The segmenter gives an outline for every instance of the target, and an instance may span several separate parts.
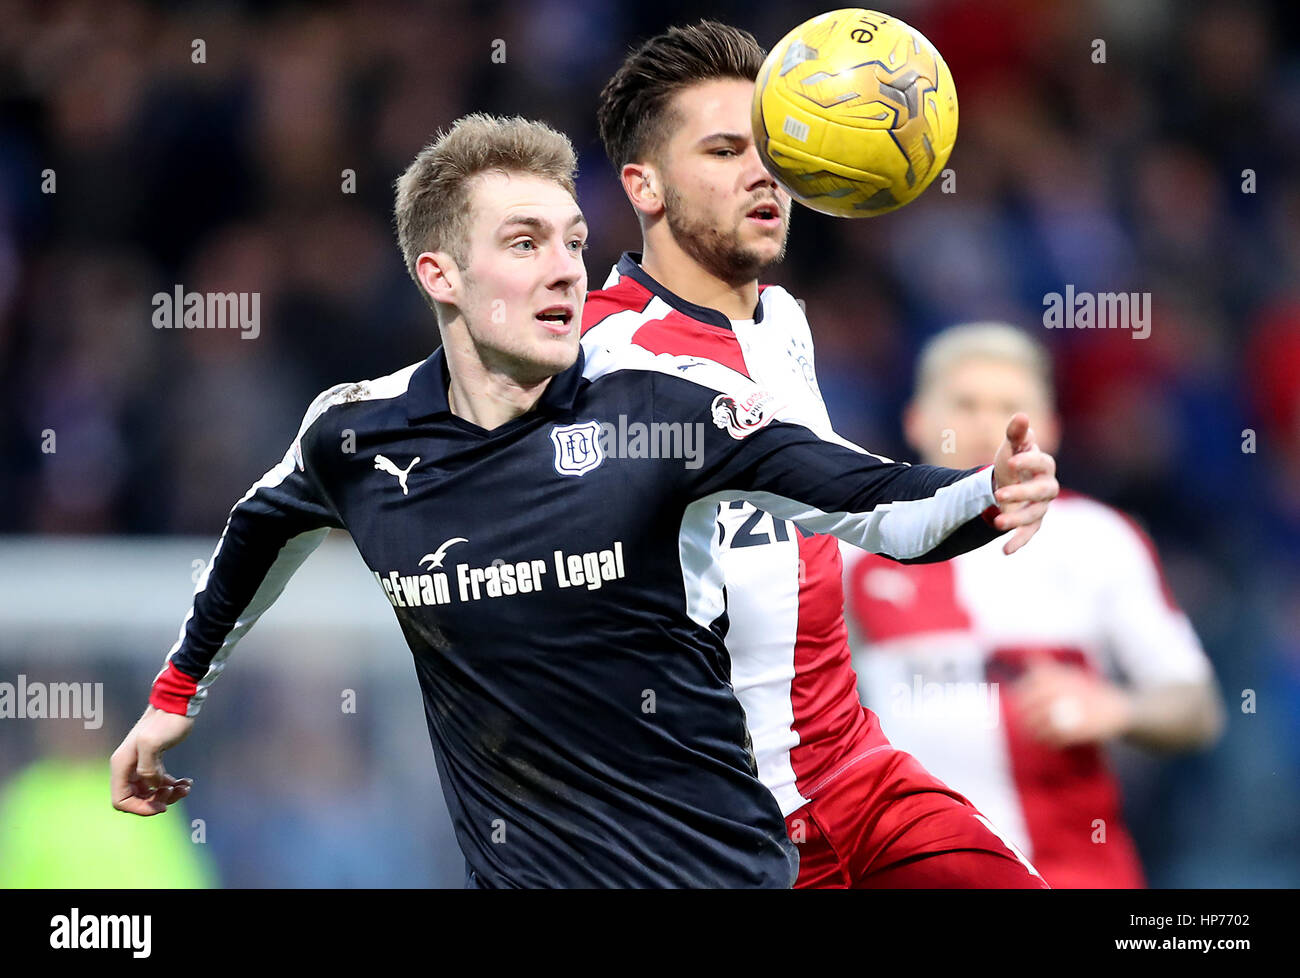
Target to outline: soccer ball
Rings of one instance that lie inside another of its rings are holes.
[[[795,199],[815,210],[839,217],[868,217],[894,210],[918,197],[944,168],[955,142],[959,114],[952,74],[932,43],[901,20],[871,9],[841,9],[822,14],[796,27],[771,50],[758,74],[751,118],[758,150],[766,168]]]

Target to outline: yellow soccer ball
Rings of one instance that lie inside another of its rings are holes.
[[[830,11],[805,22],[786,35],[769,53],[757,78],[752,114],[757,149],[767,169],[794,198],[814,210],[841,217],[868,217],[894,210],[917,198],[945,167],[957,135],[958,107],[953,78],[941,55],[924,36],[895,17],[873,10],[856,8]]]

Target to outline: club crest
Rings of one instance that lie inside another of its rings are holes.
[[[600,424],[594,420],[570,425],[556,426],[549,435],[555,446],[554,467],[560,475],[581,476],[599,466],[605,459],[603,448],[600,441]]]

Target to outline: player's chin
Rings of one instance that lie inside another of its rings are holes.
[[[549,335],[539,338],[532,351],[530,358],[535,366],[551,375],[561,373],[573,366],[578,356],[579,346],[578,331],[576,327],[571,333],[561,336]]]
[[[748,227],[741,237],[743,249],[751,255],[755,264],[761,267],[783,260],[786,248],[787,228],[783,223],[780,228]]]

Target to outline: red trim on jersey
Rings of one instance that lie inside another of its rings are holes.
[[[852,566],[848,606],[860,630],[869,641],[880,642],[906,635],[943,631],[968,631],[972,626],[970,616],[957,600],[954,565],[950,562],[904,565],[875,554],[865,554]],[[897,586],[892,594],[885,594],[890,588],[868,590],[867,577],[873,573],[896,575]]]
[[[739,341],[734,332],[694,320],[674,310],[667,317],[649,322],[636,331],[632,338],[633,343],[656,354],[688,355],[711,360],[749,377],[749,373]]]
[[[197,680],[181,672],[170,660],[165,669],[154,683],[148,700],[156,709],[173,714],[186,715],[190,699],[197,691]]]
[[[665,316],[648,321],[634,333],[631,342],[655,354],[686,355],[715,361],[751,379],[739,341],[733,331],[695,319],[673,308]],[[613,287],[589,293],[583,311],[582,335],[615,313],[644,310],[654,298],[650,290],[629,275],[623,275]]]
[[[652,293],[629,275],[623,275],[615,285],[605,289],[589,292],[583,307],[581,333],[583,335],[610,315],[631,310],[643,310],[653,299]]]
[[[1013,683],[1036,659],[1049,659],[1097,674],[1081,650],[1066,647],[1023,647],[996,649],[987,661],[987,679],[998,683],[1004,731],[1010,765],[1032,850],[1031,861],[1053,888],[1143,888],[1145,883],[1136,847],[1123,822],[1117,783],[1100,745],[1090,743],[1059,750],[1035,740],[1024,727]]]
[[[858,693],[856,674],[852,668],[843,609],[843,570],[838,539],[828,535],[799,536],[799,557],[801,574],[791,693],[795,732],[799,735],[799,745],[790,752],[797,788],[805,798],[821,792],[850,766],[844,758],[860,759],[864,749],[888,744],[876,716],[862,706]]]

